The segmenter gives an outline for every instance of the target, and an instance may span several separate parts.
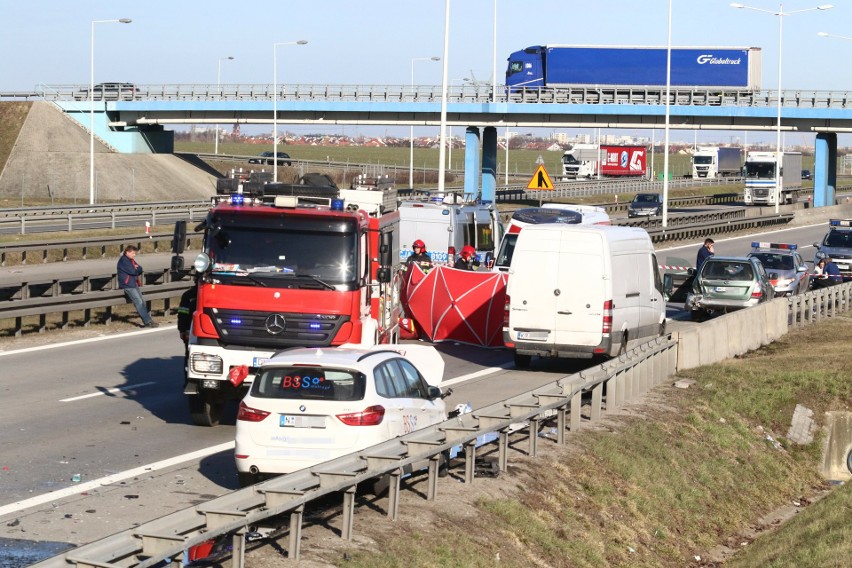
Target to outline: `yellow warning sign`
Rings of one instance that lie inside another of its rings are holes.
[[[539,165],[526,187],[528,190],[554,190],[554,185],[550,177],[546,171],[543,164]]]

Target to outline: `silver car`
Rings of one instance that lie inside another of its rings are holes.
[[[723,257],[713,256],[705,260],[693,281],[691,290],[687,295],[685,307],[690,313],[691,319],[699,321],[707,315],[751,307],[770,300],[775,296],[773,287],[770,280],[777,278],[777,273],[767,273],[763,266],[756,258],[740,257]]]
[[[805,261],[797,251],[797,244],[757,242],[752,242],[752,250],[747,257],[757,258],[761,263],[767,272],[777,273],[777,278],[771,280],[776,296],[792,296],[807,291],[810,278],[810,271]]]

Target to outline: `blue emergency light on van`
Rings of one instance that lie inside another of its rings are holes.
[[[235,193],[230,195],[230,201],[232,205],[243,205],[244,203],[244,198],[243,194],[237,193]]]
[[[332,199],[330,208],[334,211],[342,211],[344,207],[344,200],[342,199]]]

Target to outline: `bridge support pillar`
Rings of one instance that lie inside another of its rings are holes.
[[[476,197],[479,193],[480,134],[479,127],[467,127],[465,134],[465,160],[464,183],[464,192],[467,197]]]
[[[497,163],[497,132],[496,127],[489,126],[484,128],[483,137],[482,160],[482,184],[481,201],[484,203],[494,203],[496,195],[497,175],[496,171]]]
[[[835,205],[836,174],[837,164],[837,133],[818,133],[815,142],[814,183],[813,206],[818,207]]]

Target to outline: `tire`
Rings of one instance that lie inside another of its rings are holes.
[[[516,352],[514,355],[514,361],[515,367],[521,369],[526,369],[530,367],[531,361],[531,355],[519,354]]]
[[[628,341],[628,335],[626,331],[622,336],[622,340],[617,353],[615,357],[619,357],[626,354]]]
[[[194,424],[200,426],[212,427],[218,425],[220,421],[224,405],[224,401],[214,394],[206,391],[203,391],[195,395],[190,395],[188,399],[190,415]]]

